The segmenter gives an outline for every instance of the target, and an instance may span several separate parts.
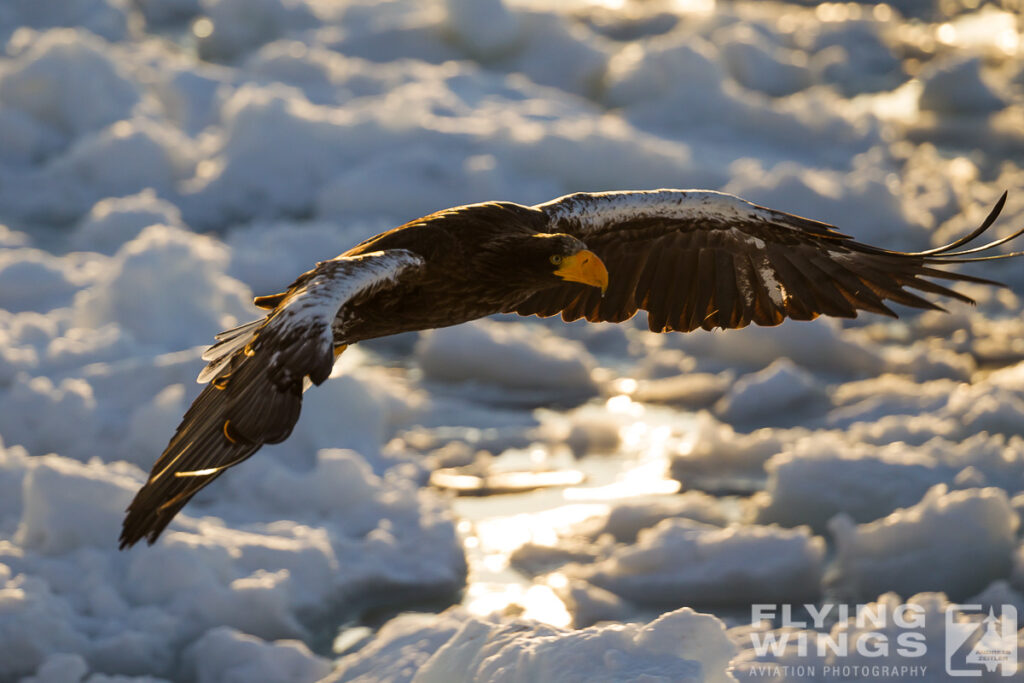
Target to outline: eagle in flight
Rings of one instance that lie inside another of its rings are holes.
[[[121,549],[145,539],[152,544],[184,505],[202,488],[267,444],[285,441],[298,421],[304,389],[326,381],[336,358],[348,344],[397,333],[449,326],[502,312],[621,323],[644,309],[652,332],[779,325],[785,318],[808,321],[820,315],[853,318],[862,310],[896,317],[885,301],[923,309],[942,308],[911,290],[973,303],[972,299],[932,280],[1000,284],[940,268],[947,265],[1019,255],[1002,253],[979,255],[1022,234],[1024,230],[972,249],[966,246],[990,227],[1005,203],[1005,193],[979,228],[946,246],[912,253],[885,250],[855,241],[828,224],[761,207],[734,196],[714,191],[661,190],[572,194],[533,207],[505,202],[481,203],[440,211],[378,235],[301,275],[285,292],[255,298],[255,305],[268,311],[266,317],[223,332],[202,356],[208,363],[197,380],[208,384],[193,403],[127,511],[120,540]]]

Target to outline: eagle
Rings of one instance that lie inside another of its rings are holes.
[[[886,301],[921,309],[944,309],[921,293],[974,303],[970,298],[934,280],[1002,285],[993,281],[944,269],[951,265],[1021,255],[989,251],[1019,236],[1024,229],[981,246],[968,246],[994,223],[1007,198],[1005,192],[979,228],[945,246],[918,252],[890,251],[853,240],[829,224],[756,205],[735,196],[715,191],[666,189],[572,194],[533,207],[507,202],[477,203],[436,212],[370,238],[299,276],[284,292],[254,299],[266,316],[221,333],[201,357],[208,362],[197,379],[206,386],[192,404],[127,511],[120,540],[122,550],[145,538],[151,545],[180,510],[202,488],[267,445],[286,440],[298,420],[304,391],[327,380],[337,357],[348,345],[382,336],[454,325],[498,313],[545,316],[560,314],[565,321],[622,322],[645,310],[650,331],[659,332],[779,325],[784,319],[811,320],[820,315],[851,318],[864,311],[897,317]]]

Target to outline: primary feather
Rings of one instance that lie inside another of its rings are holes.
[[[622,322],[641,310],[647,311],[649,328],[655,332],[744,327],[749,324],[777,325],[787,318],[809,320],[818,316],[855,317],[860,310],[895,316],[885,300],[917,308],[940,309],[939,305],[910,290],[970,301],[968,297],[926,278],[994,284],[998,283],[934,267],[974,260],[966,255],[990,249],[1019,234],[964,252],[951,251],[982,234],[994,221],[1005,202],[1005,193],[978,231],[947,246],[922,252],[894,252],[857,242],[828,224],[761,207],[729,194],[709,191],[661,190],[640,192],[576,193],[537,206],[548,218],[548,231],[576,235],[606,262],[610,285],[604,297],[584,287],[566,285],[540,292],[512,309],[519,314],[548,316],[560,313],[565,320]],[[999,254],[994,259],[1017,255]]]
[[[341,308],[354,297],[371,292],[422,265],[422,259],[409,251],[395,250],[334,259],[322,262],[295,282],[282,302],[264,319],[247,323],[219,335],[220,341],[203,354],[210,364],[199,374],[199,382],[210,382],[190,408],[145,483],[129,506],[120,541],[122,548],[145,538],[153,542],[175,515],[196,493],[230,467],[248,458],[264,444],[281,442],[289,436],[298,419],[306,379],[318,385],[328,378],[335,358],[333,328]]]

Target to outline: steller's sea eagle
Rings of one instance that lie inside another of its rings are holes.
[[[565,320],[622,322],[643,309],[654,332],[778,325],[787,317],[808,321],[820,315],[854,318],[860,310],[894,316],[885,300],[922,309],[942,309],[909,289],[973,303],[967,296],[925,278],[999,285],[992,281],[936,267],[1020,254],[979,255],[1023,233],[972,248],[965,247],[989,228],[1005,203],[1005,193],[979,228],[946,246],[915,253],[891,251],[856,242],[827,224],[761,207],[731,195],[710,191],[661,190],[572,194],[533,207],[504,202],[474,204],[437,212],[376,236],[301,275],[285,292],[255,298],[256,305],[269,311],[265,317],[221,333],[202,358],[209,362],[197,379],[208,384],[189,409],[145,483],[129,506],[119,543],[122,549],[144,538],[152,544],[177,513],[200,489],[265,445],[286,440],[298,420],[304,388],[327,380],[337,355],[349,344],[397,333],[449,326],[498,313],[549,316],[560,313]]]

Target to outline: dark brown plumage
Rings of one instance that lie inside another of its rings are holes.
[[[1005,193],[977,231],[945,247],[920,253],[891,252],[854,241],[830,225],[760,208],[739,220],[736,216],[699,214],[686,218],[642,214],[620,222],[588,226],[572,216],[556,218],[552,228],[578,237],[604,261],[609,272],[609,288],[604,296],[582,285],[566,284],[539,292],[508,311],[524,315],[550,316],[560,313],[566,322],[585,317],[589,322],[622,322],[642,310],[648,311],[648,329],[657,332],[742,328],[753,322],[764,327],[780,324],[784,319],[811,320],[820,315],[851,318],[861,310],[897,316],[883,301],[889,300],[912,307],[942,310],[940,306],[907,290],[912,289],[973,303],[968,297],[923,277],[997,285],[990,280],[938,269],[934,266],[973,260],[954,251],[990,228],[1005,203]],[[572,196],[558,200],[570,204]]]
[[[884,301],[933,310],[940,307],[910,290],[972,302],[968,297],[926,278],[996,284],[992,281],[940,269],[936,266],[1017,255],[973,256],[1021,234],[971,249],[958,250],[989,228],[1004,204],[1005,194],[979,229],[946,247],[917,253],[891,252],[854,241],[826,224],[752,205],[738,198],[716,192],[665,190],[650,192],[575,194],[533,207],[507,203],[478,204],[439,212],[378,235],[299,277],[285,292],[256,298],[256,305],[269,311],[265,318],[222,333],[203,357],[210,362],[199,378],[210,382],[190,408],[128,510],[120,541],[122,549],[146,538],[151,544],[196,492],[266,444],[286,440],[298,420],[304,388],[327,380],[336,357],[347,344],[402,332],[448,326],[501,312],[620,322],[645,309],[650,329],[659,332],[780,324],[787,317],[804,321],[823,315],[853,318],[861,310],[895,316]]]

